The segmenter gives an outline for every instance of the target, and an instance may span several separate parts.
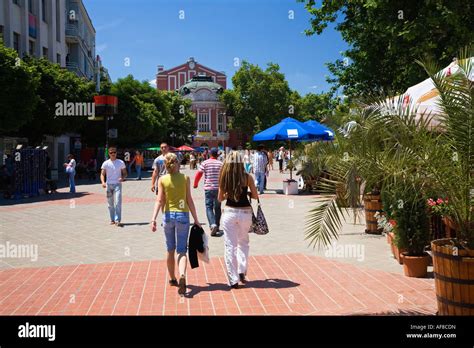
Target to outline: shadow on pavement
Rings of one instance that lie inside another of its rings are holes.
[[[71,193],[67,192],[57,192],[57,193],[41,195],[41,196],[25,198],[15,199],[0,199],[0,206],[9,206],[13,205],[26,204],[42,202],[57,201],[62,200],[66,200],[83,197],[91,194],[92,193],[82,192]]]
[[[137,222],[135,223],[123,223],[121,224],[125,227],[128,226],[142,226],[151,224],[148,222]]]
[[[288,280],[276,279],[267,279],[263,280],[259,280],[249,281],[242,286],[242,288],[268,289],[283,289],[295,287],[299,286],[300,284]],[[191,290],[190,292],[186,294],[186,298],[192,298],[199,293],[205,291],[209,292],[216,291],[231,291],[231,287],[227,284],[221,283],[208,283],[208,286],[187,285],[187,288]],[[239,291],[238,289],[232,291]]]

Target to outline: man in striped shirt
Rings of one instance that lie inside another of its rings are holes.
[[[220,236],[219,229],[221,214],[221,204],[218,200],[219,178],[220,173],[223,163],[217,159],[218,155],[218,148],[212,148],[210,152],[211,157],[201,164],[196,174],[193,187],[197,188],[201,178],[204,174],[204,184],[205,196],[206,212],[210,228],[211,228],[211,236]]]
[[[253,165],[256,183],[258,189],[260,195],[264,193],[264,186],[265,176],[267,171],[268,159],[267,155],[264,152],[264,145],[258,145],[257,150],[258,150],[254,157],[253,161]]]

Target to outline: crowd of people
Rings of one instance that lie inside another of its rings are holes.
[[[164,231],[167,253],[167,264],[170,286],[178,286],[178,293],[183,296],[186,291],[186,275],[188,242],[192,217],[194,226],[201,226],[192,196],[192,188],[198,189],[200,180],[204,179],[204,191],[206,211],[210,236],[217,237],[224,236],[225,260],[229,285],[233,289],[237,289],[240,283],[245,283],[248,265],[249,245],[248,233],[252,223],[251,199],[258,199],[259,195],[264,193],[266,182],[269,172],[273,167],[273,158],[283,158],[278,152],[266,151],[263,145],[259,145],[256,151],[230,151],[227,155],[215,147],[197,156],[194,152],[189,154],[189,164],[191,169],[197,169],[193,180],[180,171],[184,160],[171,151],[167,143],[160,144],[161,153],[153,161],[150,190],[157,196],[150,223],[153,233],[157,230],[157,215],[162,213],[161,225]],[[106,193],[111,225],[122,226],[121,220],[122,184],[128,176],[127,165],[123,160],[117,158],[117,148],[109,147],[109,159],[102,164],[100,179]],[[130,163],[140,166],[143,165],[143,158],[138,150]],[[176,265],[178,270],[178,276],[176,276]]]
[[[290,158],[289,153],[283,148],[273,151],[266,150],[263,145],[259,145],[256,150],[234,151],[226,152],[213,148],[203,152],[173,153],[167,143],[161,143],[160,152],[153,161],[150,190],[157,196],[151,219],[151,231],[157,231],[157,216],[161,212],[167,252],[167,263],[170,285],[178,287],[178,293],[184,295],[186,291],[186,275],[188,242],[192,216],[194,226],[201,226],[192,196],[192,189],[198,189],[200,182],[203,178],[205,203],[210,237],[224,237],[225,259],[229,286],[234,289],[239,288],[239,283],[245,283],[248,264],[249,246],[249,238],[248,234],[252,221],[251,199],[257,199],[266,189],[267,179],[273,167],[274,160],[278,161],[280,173],[284,171]],[[122,228],[122,186],[134,166],[136,173],[136,180],[142,180],[142,172],[145,168],[145,158],[143,153],[137,149],[132,155],[129,151],[119,152],[116,146],[109,146],[108,151],[108,158],[100,167],[100,182],[106,193],[110,224]],[[94,156],[86,162],[77,163],[74,154],[69,154],[63,166],[68,179],[71,194],[76,192],[75,177],[79,166],[84,168],[89,180],[94,180],[97,173],[97,161]],[[180,172],[182,166],[189,163],[189,168],[196,171],[193,179]],[[8,166],[3,166],[3,172],[9,171]],[[177,265],[178,277],[176,277],[175,265]]]

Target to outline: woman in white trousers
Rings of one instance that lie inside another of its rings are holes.
[[[227,157],[220,172],[219,185],[218,200],[221,201],[227,200],[221,220],[221,226],[224,232],[225,250],[225,260],[230,288],[237,289],[239,286],[239,281],[245,284],[248,264],[249,246],[249,232],[252,222],[252,210],[249,199],[249,196],[254,199],[258,199],[258,195],[253,177],[246,172],[241,156],[237,151],[232,151]]]

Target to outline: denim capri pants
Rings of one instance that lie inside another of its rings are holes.
[[[189,212],[178,212],[170,211],[164,213],[163,218],[163,224],[167,249],[168,252],[176,249],[176,253],[186,253],[187,251],[188,240],[190,224],[189,216]]]

